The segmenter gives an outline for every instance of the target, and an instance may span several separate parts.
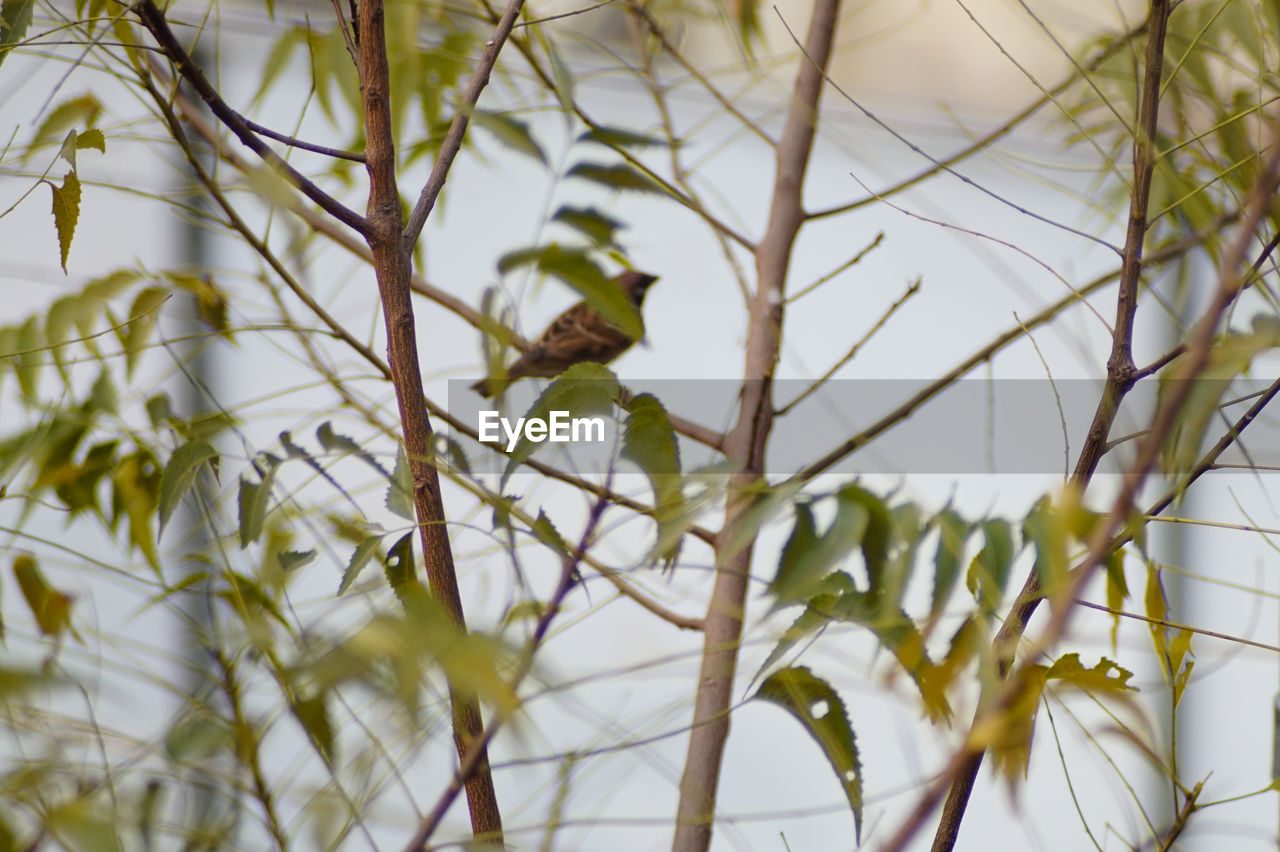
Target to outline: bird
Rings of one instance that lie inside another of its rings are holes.
[[[554,378],[574,364],[585,362],[605,364],[611,362],[632,346],[635,340],[606,319],[585,301],[580,301],[554,319],[530,349],[507,368],[505,380],[495,382],[486,377],[472,385],[471,389],[486,398],[491,397],[511,383],[526,377]],[[638,312],[648,289],[657,280],[657,276],[628,269],[611,280],[628,295]]]

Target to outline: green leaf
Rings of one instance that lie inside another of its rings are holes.
[[[669,197],[667,189],[629,164],[623,163],[611,165],[589,162],[580,162],[567,171],[566,176],[577,178],[595,183],[616,191],[632,191]]]
[[[261,453],[257,458],[255,466],[260,473],[261,481],[256,483],[243,474],[240,480],[238,494],[239,541],[242,549],[257,541],[263,530],[275,475],[280,460],[267,453]]]
[[[36,316],[31,315],[18,330],[16,337],[16,358],[14,362],[14,368],[22,395],[27,401],[34,401],[37,395],[42,353],[46,350],[46,343]]]
[[[206,274],[198,276],[175,273],[165,273],[165,278],[171,282],[174,286],[191,294],[196,300],[197,316],[210,328],[221,333],[230,340],[231,338],[227,317],[228,298],[226,294],[217,284],[212,275]]]
[[[530,131],[528,125],[508,114],[484,110],[475,110],[470,119],[478,126],[493,135],[498,142],[513,151],[531,157],[543,165],[547,165],[546,156]]]
[[[865,528],[859,538],[870,585],[869,591],[874,599],[886,598],[885,593],[890,579],[887,575],[888,559],[894,536],[894,524],[893,517],[883,500],[876,495],[857,485],[849,485],[840,489],[836,496],[840,505],[860,506],[866,513]]]
[[[667,147],[669,142],[665,138],[638,133],[624,128],[608,126],[597,126],[582,133],[576,141],[603,145],[611,148],[630,148]]]
[[[167,289],[159,287],[147,287],[138,292],[130,308],[126,322],[117,332],[125,353],[126,367],[126,374],[132,376],[133,371],[159,319],[159,309],[170,297],[170,293]]]
[[[166,393],[162,392],[147,399],[145,405],[149,421],[153,427],[157,428],[163,425],[173,416],[171,400]]]
[[[659,540],[666,538],[665,532],[683,515],[684,507],[679,451],[676,437],[665,409],[657,398],[649,394],[642,394],[631,398],[624,404],[628,412],[620,456],[636,464],[646,474],[653,492],[654,518],[658,526]],[[675,544],[659,557],[669,562],[674,560],[679,546],[678,539]]]
[[[1106,605],[1112,612],[1112,626],[1110,631],[1113,655],[1117,651],[1118,629],[1121,617],[1120,612],[1129,594],[1124,568],[1124,548],[1113,551],[1105,560],[1106,582]]]
[[[413,550],[414,532],[405,534],[393,544],[384,560],[384,572],[390,586],[398,599],[406,608],[410,605],[408,601],[411,594],[423,591],[417,576]]]
[[[416,517],[412,491],[413,487],[412,476],[409,466],[407,455],[402,443],[398,445],[395,467],[391,476],[385,500],[388,509],[402,518],[411,521],[415,521]]]
[[[45,818],[45,824],[52,835],[57,838],[60,846],[80,852],[124,852],[110,812],[98,806],[90,798],[82,797],[58,805],[50,809]]]
[[[954,510],[947,509],[937,515],[934,520],[939,532],[939,537],[934,562],[935,567],[932,599],[930,610],[930,618],[936,617],[942,612],[952,593],[960,572],[965,550],[965,543],[971,531],[971,525]]]
[[[1035,551],[1034,570],[1037,575],[1040,587],[1049,599],[1051,605],[1060,605],[1056,594],[1068,581],[1068,557],[1067,546],[1070,539],[1065,514],[1070,509],[1056,507],[1047,495],[1038,501],[1023,521],[1022,532],[1024,540],[1032,543]]]
[[[326,763],[333,763],[336,743],[335,733],[327,706],[326,697],[327,693],[323,690],[310,697],[295,697],[290,702],[290,709],[312,743]]]
[[[76,138],[75,145],[77,150],[94,149],[99,151],[105,154],[105,136],[101,130],[94,128],[90,128],[79,132]]]
[[[276,602],[266,590],[254,579],[236,571],[226,571],[223,575],[228,582],[228,588],[218,591],[217,595],[228,602],[243,618],[264,613],[283,626],[288,626]]]
[[[342,577],[337,594],[340,596],[346,592],[358,577],[363,568],[371,561],[378,552],[380,541],[380,537],[371,535],[365,537],[355,548]]]
[[[1047,679],[1057,679],[1077,688],[1092,692],[1134,692],[1138,689],[1129,683],[1133,673],[1102,657],[1096,665],[1088,669],[1084,668],[1077,653],[1069,653],[1057,658],[1046,674]]]
[[[617,232],[626,227],[624,223],[605,214],[593,207],[585,208],[563,205],[554,213],[551,220],[566,225],[584,235],[596,246],[606,248],[616,245]]]
[[[616,377],[602,365],[584,362],[572,366],[550,384],[534,402],[523,418],[526,422],[535,418],[550,422],[552,412],[567,412],[569,417],[576,418],[594,414],[610,414],[620,390]],[[511,474],[541,446],[542,442],[530,440],[526,431],[522,430],[516,445],[512,451],[500,482],[500,490]]]
[[[835,516],[827,529],[819,536],[811,505],[799,502],[795,508],[796,520],[792,533],[784,548],[776,575],[767,589],[776,599],[775,608],[806,600],[822,590],[822,584],[832,568],[861,544],[867,531],[870,517],[864,506],[845,488],[836,494],[837,506]]]
[[[202,440],[188,442],[177,449],[170,458],[162,473],[158,503],[160,534],[162,534],[165,525],[182,498],[190,488],[201,465],[208,462],[212,471],[217,474],[219,459],[217,451],[208,443]]]
[[[1005,520],[993,519],[982,522],[981,527],[985,545],[971,562],[967,577],[967,585],[984,611],[991,612],[997,607],[1006,587],[1015,553],[1011,526]]]
[[[283,571],[290,572],[309,564],[315,560],[317,553],[313,548],[305,551],[285,550],[279,551],[276,555],[278,564]]]
[[[835,772],[850,805],[855,823],[855,840],[860,843],[863,802],[863,782],[856,740],[844,703],[829,684],[803,666],[780,670],[766,678],[754,697],[780,706],[796,718],[818,744]]]
[[[38,129],[28,149],[28,155],[54,139],[64,136],[66,131],[78,125],[92,125],[102,110],[102,104],[90,93],[63,102],[51,110]],[[8,10],[11,5],[16,6],[23,4],[25,0],[4,0],[3,9]],[[0,62],[4,55],[3,47],[0,47]]]
[[[579,293],[602,317],[616,326],[631,338],[639,341],[644,335],[643,321],[640,314],[624,291],[610,280],[585,250],[569,248],[553,243],[549,245],[514,251],[499,259],[498,268],[501,273],[506,274],[517,267],[532,266],[542,273],[559,278]]]
[[[543,39],[543,45],[550,62],[555,94],[560,103],[566,124],[569,125],[573,120],[575,109],[574,99],[575,93],[576,76],[560,55],[560,51],[547,41]]]
[[[60,262],[65,275],[67,271],[67,261],[79,214],[81,197],[81,187],[76,173],[73,169],[65,176],[61,187],[51,184],[52,196],[52,212],[58,237],[60,252]]]
[[[193,702],[169,730],[165,742],[166,752],[170,758],[181,763],[202,761],[229,750],[233,743],[232,733],[225,721],[198,702]]]
[[[252,106],[260,103],[278,77],[286,69],[294,49],[303,44],[303,32],[298,28],[286,28],[269,50],[262,70],[259,75],[259,86],[250,102]]]
[[[113,517],[118,520],[122,515],[129,520],[129,543],[141,551],[154,571],[160,572],[159,556],[156,547],[156,538],[152,531],[151,520],[157,505],[161,473],[155,458],[146,449],[139,449],[133,453],[122,458],[112,474],[113,494]]]
[[[12,49],[23,40],[32,20],[36,0],[3,0],[0,10],[0,63],[2,63]]]
[[[35,619],[37,625],[42,635],[59,638],[70,628],[70,616],[73,597],[58,590],[48,583],[34,558],[25,554],[14,557],[12,569],[22,594]]]

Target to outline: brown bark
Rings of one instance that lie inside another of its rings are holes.
[[[725,441],[725,455],[741,467],[732,482],[726,508],[726,521],[718,539],[716,575],[704,630],[704,644],[689,745],[683,771],[673,849],[682,852],[703,852],[710,844],[720,769],[730,726],[729,712],[743,625],[752,554],[750,545],[730,554],[724,549],[734,538],[752,501],[746,489],[761,478],[773,413],[771,383],[780,347],[787,272],[796,235],[804,218],[802,191],[816,125],[817,110],[836,25],[839,0],[821,0],[815,3],[785,127],[776,150],[776,170],[771,209],[764,236],[756,248],[757,288],[751,301],[742,400],[738,419]]]
[[[380,0],[364,0],[359,4],[360,60],[367,143],[366,166],[371,186],[367,212],[368,236],[387,336],[388,358],[413,485],[414,502],[430,589],[462,631],[466,629],[437,471],[432,460],[432,428],[428,418],[418,358],[415,323],[411,297],[411,245],[402,238],[403,219],[396,179],[395,151],[390,111],[383,6]],[[473,831],[479,840],[501,842],[502,825],[487,756],[481,756],[477,769],[466,779],[466,790]],[[461,760],[474,742],[484,733],[479,699],[449,684],[455,746]]]

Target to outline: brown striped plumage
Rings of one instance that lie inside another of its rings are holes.
[[[546,329],[530,350],[521,355],[506,371],[505,383],[496,388],[486,377],[470,387],[484,397],[490,397],[512,382],[528,377],[555,377],[574,364],[584,362],[609,363],[628,349],[635,341],[605,319],[584,301],[576,304],[557,317]],[[638,311],[641,306],[647,289],[656,280],[656,276],[634,271],[624,271],[612,280],[630,296]]]

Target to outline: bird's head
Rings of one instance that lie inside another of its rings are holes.
[[[636,307],[640,307],[648,288],[657,280],[657,276],[632,270],[628,270],[620,274],[616,279],[619,285],[629,296]]]

